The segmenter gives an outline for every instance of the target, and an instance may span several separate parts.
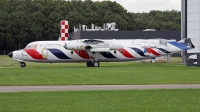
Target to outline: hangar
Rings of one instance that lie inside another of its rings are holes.
[[[182,39],[187,38],[191,38],[191,40],[195,47],[195,49],[190,50],[184,53],[183,54],[183,60],[186,64],[188,66],[193,66],[196,61],[198,67],[200,67],[200,1],[198,0],[182,0],[181,3],[181,36]],[[190,59],[191,56],[195,56],[197,58]]]

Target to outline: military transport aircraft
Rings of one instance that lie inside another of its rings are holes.
[[[129,61],[140,60],[162,56],[187,50],[194,48],[194,46],[189,38],[184,39],[177,42],[176,40],[156,39],[112,39],[108,40],[98,39],[85,39],[71,40],[67,40],[68,34],[68,21],[62,19],[61,24],[61,34],[60,41],[37,41],[29,43],[24,49],[14,51],[9,53],[8,56],[14,60],[18,61],[21,67],[26,67],[26,61],[35,62],[51,63],[72,62],[86,62],[87,67],[99,67],[101,62],[110,62]]]

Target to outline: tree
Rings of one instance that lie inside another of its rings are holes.
[[[57,40],[59,36],[60,30],[60,20],[69,20],[69,32],[73,32],[73,26],[78,27],[79,24],[84,24],[90,27],[91,23],[102,27],[103,23],[112,22],[116,22],[116,27],[121,30],[142,30],[146,28],[150,28],[158,30],[180,30],[181,20],[181,12],[176,10],[168,11],[157,11],[155,10],[148,13],[130,13],[119,4],[115,2],[109,1],[98,1],[94,2],[91,0],[87,0],[83,1],[79,0],[73,0],[69,1],[63,0],[0,0],[1,7],[0,8],[0,50],[12,50],[21,48],[25,47],[27,43],[34,41],[45,40]]]

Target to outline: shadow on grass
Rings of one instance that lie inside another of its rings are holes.
[[[183,63],[150,63],[144,62],[140,63],[139,61],[139,63],[135,62],[100,62],[100,67],[87,67],[85,62],[77,63],[42,63],[26,62],[27,66],[24,68],[53,68],[51,69],[56,68],[84,68],[82,67],[91,69],[96,68],[94,69],[99,68],[100,68],[104,67],[102,68],[117,67],[115,68],[120,67],[120,68],[129,67],[134,67],[132,68],[138,67],[136,68],[141,67],[141,68],[146,67],[185,67],[187,66]],[[3,68],[21,68],[18,64],[18,62],[16,61],[6,61],[8,62],[1,60],[0,65],[0,69]]]

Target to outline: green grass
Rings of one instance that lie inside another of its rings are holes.
[[[70,91],[48,92],[30,92],[8,93],[0,93],[0,111],[3,112],[123,112],[143,112],[147,111],[156,112],[200,112],[200,101],[199,97],[200,91],[199,89],[181,89],[169,90],[129,90],[97,91]]]
[[[86,63],[65,63],[57,64],[59,63],[54,64],[42,63],[27,63],[27,67],[23,68],[20,67],[16,64],[12,65],[12,63],[16,63],[16,61],[12,61],[9,57],[2,56],[4,57],[0,57],[1,61],[0,62],[0,85],[69,85],[82,84],[80,85],[87,84],[189,84],[200,83],[200,71],[198,67],[187,67],[183,64],[179,63],[138,63],[130,62],[108,63],[101,63],[101,66],[96,68],[94,67],[86,67]],[[6,65],[11,65],[6,67]]]
[[[120,90],[98,91],[58,91],[52,92],[48,91],[44,92],[24,92],[4,93],[0,93],[0,112],[71,112],[140,112],[148,111],[155,112],[199,112],[200,110],[200,98],[199,100],[200,89],[161,89],[157,90]],[[6,56],[0,56],[0,85],[56,85],[89,84],[183,84],[200,83],[200,72],[198,67],[186,67],[185,65],[178,62],[168,63],[135,63],[131,62],[113,63],[101,63],[101,67],[97,68],[90,67],[86,67],[85,63],[67,63],[59,64],[31,63],[27,63],[27,68],[22,68],[17,65],[15,61]],[[173,60],[179,60],[177,58]]]

